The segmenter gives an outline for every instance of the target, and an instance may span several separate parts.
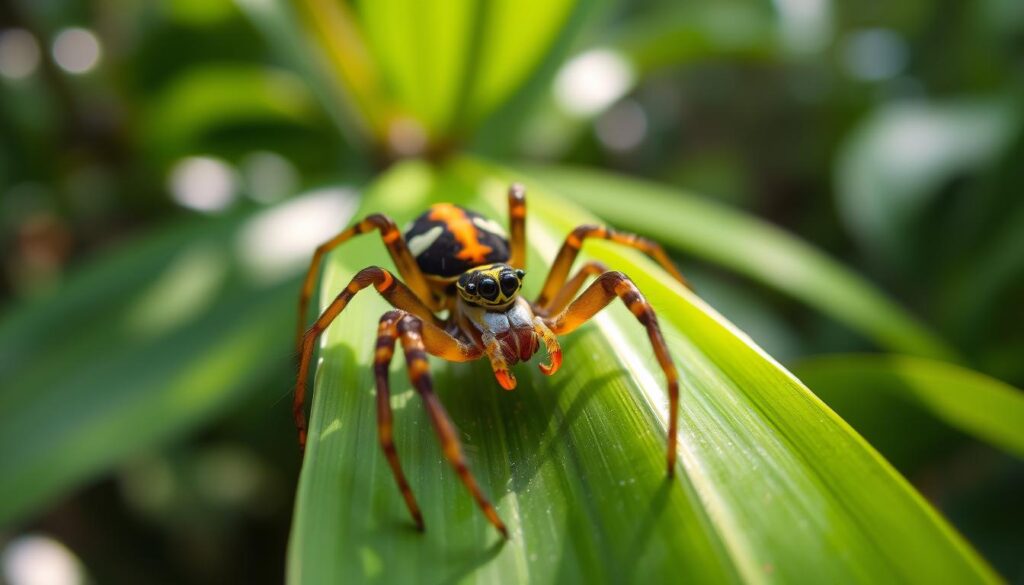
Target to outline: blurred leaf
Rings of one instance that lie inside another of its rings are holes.
[[[853,581],[996,582],[996,576],[893,469],[799,382],[693,294],[681,288],[641,255],[596,241],[585,254],[631,274],[655,308],[682,375],[680,479],[666,482],[663,466],[666,411],[663,379],[636,319],[618,303],[564,342],[566,360],[559,375],[547,379],[530,366],[517,367],[520,385],[512,394],[499,390],[486,363],[451,365],[432,359],[435,384],[463,438],[477,476],[512,530],[506,542],[488,525],[445,462],[400,362],[392,365],[397,449],[425,514],[427,533],[416,534],[376,441],[372,370],[376,320],[387,305],[375,294],[359,294],[325,336],[313,399],[310,440],[300,480],[289,552],[289,582],[465,582],[849,582]],[[362,210],[392,213],[400,223],[433,200],[452,200],[502,218],[507,182],[518,174],[463,160],[441,175],[418,163],[401,164],[378,181]],[[558,245],[572,227],[591,218],[556,195],[563,189],[529,182],[530,286],[536,288]],[[387,262],[380,240],[365,237],[329,257],[321,297],[325,303],[365,264]],[[619,195],[652,215],[666,212],[627,189]]]
[[[54,296],[8,311],[0,327],[0,526],[23,519],[48,502],[132,455],[179,437],[248,399],[275,373],[291,369],[291,340],[298,273],[313,242],[345,220],[346,202],[333,195],[314,195],[257,213],[176,223],[85,265]]]
[[[227,126],[269,121],[313,127],[317,121],[318,111],[302,80],[290,72],[259,66],[236,64],[226,64],[192,68],[171,83],[157,98],[145,117],[146,146],[153,149],[160,157],[179,156],[192,152],[200,138],[216,129]]]
[[[578,203],[617,226],[643,233],[674,249],[733,270],[800,300],[892,350],[932,357],[949,357],[952,351],[906,312],[887,298],[870,283],[796,237],[766,223],[699,196],[672,188],[589,170],[550,167],[520,166],[524,175]]]
[[[344,104],[345,98],[343,90],[320,54],[314,52],[307,40],[307,34],[292,4],[279,1],[253,0],[234,0],[239,8],[249,17],[283,61],[298,72],[316,96],[324,110],[332,117],[338,130],[352,148],[363,146],[367,137],[362,132],[366,123],[359,118],[359,112],[352,109],[355,104]]]
[[[541,62],[569,21],[573,10],[586,8],[588,3],[577,0],[498,0],[480,3],[480,30],[476,31],[479,54],[474,56],[474,68],[470,74],[471,83],[466,103],[466,125],[472,125],[487,115],[512,95],[515,90],[528,79],[531,73]],[[592,1],[591,5],[600,4]]]
[[[304,20],[322,55],[332,64],[335,80],[345,91],[377,147],[395,147],[394,140],[409,132],[414,133],[410,148],[417,146],[415,133],[422,131],[430,146],[443,149],[459,139],[510,98],[527,81],[553,47],[571,19],[571,13],[583,4],[572,0],[530,0],[526,2],[462,0],[419,2],[408,0],[359,1],[354,6],[333,0],[304,0],[300,4]],[[254,3],[250,0],[238,0],[247,6]]]
[[[380,64],[375,61],[363,35],[363,30],[348,2],[333,0],[301,0],[295,3],[306,31],[295,31],[294,42],[303,44],[309,39],[313,40],[321,58],[329,65],[328,70],[332,73],[335,86],[342,90],[350,110],[356,115],[348,117],[378,146],[385,145],[394,114],[393,97],[389,95],[380,70]],[[253,0],[241,0],[249,4]]]
[[[938,421],[963,433],[988,442],[1019,457],[1024,457],[1024,393],[998,380],[953,364],[912,357],[887,355],[839,355],[811,359],[797,363],[794,371],[822,399],[897,464],[910,464],[939,434],[928,421],[920,421],[921,417]],[[891,457],[889,447],[895,451]]]
[[[862,246],[884,265],[892,269],[908,269],[916,260],[914,236],[929,219],[924,213],[933,205],[940,202],[941,189],[952,180],[979,170],[992,163],[1012,138],[1021,118],[1012,101],[998,99],[977,99],[937,104],[921,103],[903,103],[882,107],[872,113],[850,134],[837,157],[835,179],[839,210],[846,225]],[[935,248],[934,239],[926,236],[925,255]]]
[[[978,182],[978,187],[970,192],[971,205],[957,216],[959,231],[950,235],[946,248],[956,250],[955,258],[943,265],[945,278],[936,287],[938,312],[945,324],[962,345],[973,349],[981,365],[990,373],[1000,373],[999,377],[1014,380],[1024,379],[1024,362],[1019,359],[1020,351],[1013,346],[1024,344],[1024,331],[1019,327],[1021,308],[1019,300],[1024,289],[1024,198],[1020,198],[1020,186],[1024,181],[1024,128],[1021,129],[1013,145],[1002,154],[1000,164]],[[988,363],[995,352],[1010,352],[1006,367]]]
[[[640,75],[644,76],[667,67],[678,67],[698,61],[705,62],[711,59],[740,58],[764,59],[777,55],[778,45],[777,17],[767,6],[744,2],[717,2],[713,3],[668,3],[642,13],[631,19],[613,39],[611,45],[626,55]]]
[[[481,3],[470,0],[451,0],[443,2],[421,2],[406,0],[370,0],[358,2],[360,20],[374,58],[396,102],[406,109],[405,114],[419,121],[430,136],[436,138],[447,130],[457,112],[456,108],[476,48],[472,45],[480,26],[476,14],[483,9]]]

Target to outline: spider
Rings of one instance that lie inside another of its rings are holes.
[[[644,251],[681,283],[687,283],[659,245],[645,238],[596,225],[581,225],[568,236],[555,259],[538,297],[532,303],[520,296],[526,259],[526,204],[524,187],[513,183],[508,192],[510,237],[497,223],[451,202],[435,204],[409,224],[403,235],[387,215],[371,214],[316,249],[300,294],[297,339],[300,361],[293,400],[293,414],[302,450],[308,437],[304,406],[308,370],[316,339],[341,313],[357,292],[372,285],[393,307],[379,321],[374,361],[378,439],[417,529],[424,531],[423,516],[401,467],[393,438],[393,421],[390,403],[389,369],[396,343],[400,340],[412,384],[421,397],[445,456],[490,523],[507,539],[508,529],[470,471],[454,426],[433,389],[427,358],[428,353],[455,363],[487,358],[498,382],[505,390],[515,389],[516,379],[509,367],[530,359],[543,344],[549,360],[538,365],[543,374],[554,375],[563,360],[557,336],[572,332],[618,297],[645,328],[667,382],[670,417],[667,439],[667,473],[670,478],[675,468],[677,416],[679,399],[677,374],[652,308],[628,276],[595,261],[585,263],[570,279],[569,272],[586,238],[602,238]],[[322,257],[354,236],[378,230],[402,279],[375,265],[359,271],[307,330],[304,321]],[[577,296],[589,276],[598,278]],[[437,314],[447,311],[446,319]]]

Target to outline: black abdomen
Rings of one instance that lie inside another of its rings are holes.
[[[499,224],[463,207],[447,203],[433,205],[430,209],[415,219],[406,229],[404,237],[421,270],[428,275],[446,278],[457,276],[472,267],[499,262],[507,262],[509,255],[509,246],[503,230]]]

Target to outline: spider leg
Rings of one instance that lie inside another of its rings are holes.
[[[393,356],[396,340],[399,336],[397,325],[403,319],[413,320],[420,324],[423,344],[427,351],[451,361],[467,361],[478,358],[482,353],[479,347],[463,343],[439,328],[429,323],[424,323],[407,312],[400,310],[393,310],[384,314],[379,323],[374,362],[377,396],[376,402],[377,408],[378,438],[406,504],[418,529],[422,531],[425,527],[421,512],[402,469],[393,439],[393,417],[390,403],[389,366]],[[406,358],[411,379],[414,375],[413,364],[418,362]]]
[[[380,214],[372,214],[319,246],[314,253],[301,290],[298,309],[297,346],[301,347],[301,343],[305,328],[307,308],[312,295],[323,256],[355,236],[375,229],[380,231],[381,237],[398,269],[399,274],[409,287],[431,310],[439,310],[426,280],[395,223],[388,216]]]
[[[422,514],[400,464],[393,438],[393,416],[390,401],[389,374],[388,370],[392,358],[397,337],[397,323],[406,313],[398,311],[389,311],[380,319],[376,344],[374,364],[377,391],[376,397],[378,432],[378,439],[406,504],[418,530],[423,531],[425,527]]]
[[[526,254],[526,241],[525,224],[526,212],[525,189],[520,183],[513,183],[508,190],[510,245],[510,258],[508,264],[514,268],[525,268]]]
[[[491,524],[507,539],[508,530],[499,517],[496,510],[484,494],[469,468],[454,426],[440,401],[434,393],[426,355],[422,324],[419,319],[407,315],[398,321],[397,330],[402,342],[410,377],[415,388],[420,395],[439,439],[445,457],[454,468],[462,482],[471,494]]]
[[[598,261],[590,261],[581,266],[575,275],[567,281],[548,304],[546,308],[535,307],[535,312],[545,315],[556,314],[567,306],[571,300],[575,297],[586,281],[588,277],[601,275],[609,270],[606,265]]]
[[[565,282],[571,267],[587,238],[601,238],[640,250],[656,261],[677,280],[685,286],[689,286],[686,280],[674,265],[661,246],[655,242],[631,233],[621,232],[608,227],[595,225],[582,225],[573,230],[563,244],[556,257],[540,294],[534,304],[543,311],[548,309],[553,298]]]
[[[658,361],[666,377],[669,399],[669,426],[667,440],[667,472],[670,478],[674,473],[677,444],[677,430],[679,395],[677,373],[664,340],[653,309],[631,280],[621,272],[605,272],[565,309],[555,317],[545,320],[553,332],[559,335],[571,332],[590,319],[618,296],[646,329]]]
[[[302,335],[299,345],[300,359],[293,401],[293,415],[298,432],[300,448],[304,449],[307,436],[307,423],[304,410],[307,377],[316,339],[344,309],[355,294],[371,285],[392,305],[405,310],[435,325],[441,324],[418,296],[386,270],[378,267],[368,267],[355,275],[347,286],[331,303],[308,330]]]

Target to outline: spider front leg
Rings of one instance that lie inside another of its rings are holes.
[[[689,287],[688,283],[659,244],[650,240],[634,234],[618,231],[608,227],[595,225],[582,225],[573,230],[564,242],[555,259],[540,294],[534,303],[539,310],[553,312],[551,308],[556,295],[566,282],[570,270],[586,239],[591,238],[599,238],[609,240],[642,251],[657,262],[671,275],[683,285]]]
[[[667,440],[667,474],[673,477],[676,459],[678,407],[679,401],[678,376],[659,326],[653,309],[631,280],[621,272],[605,272],[564,310],[556,316],[546,321],[553,332],[559,335],[571,332],[590,319],[618,296],[646,329],[657,359],[666,377],[669,400],[669,424]]]
[[[347,286],[331,303],[308,330],[302,336],[299,343],[300,359],[293,401],[293,415],[298,432],[300,448],[304,450],[307,437],[307,423],[304,411],[305,390],[309,367],[316,339],[336,319],[356,293],[371,285],[393,306],[407,311],[431,323],[437,324],[436,318],[427,306],[407,287],[386,270],[378,267],[369,267],[356,274]]]
[[[306,315],[323,256],[355,236],[375,230],[379,230],[381,237],[398,269],[399,274],[422,301],[434,311],[440,308],[434,300],[427,282],[394,221],[384,214],[372,214],[321,245],[315,251],[301,289],[298,310],[298,321],[296,343],[300,347],[305,328]]]
[[[608,267],[600,261],[588,261],[577,272],[574,276],[567,281],[548,304],[547,308],[535,307],[535,312],[544,315],[555,314],[564,309],[577,294],[583,285],[590,276],[598,276],[609,271]]]
[[[425,527],[421,512],[400,464],[393,438],[393,419],[390,401],[389,368],[398,334],[397,324],[404,319],[417,319],[405,311],[396,310],[385,313],[380,320],[374,360],[374,368],[377,392],[376,401],[377,406],[378,438],[405,502],[418,529],[422,531]],[[477,347],[465,344],[453,338],[435,326],[421,323],[424,344],[430,352],[453,361],[467,361],[479,357],[481,351]],[[414,377],[413,364],[419,362],[407,359],[410,377]]]
[[[508,193],[509,217],[509,238],[510,256],[508,264],[514,268],[525,268],[526,254],[526,239],[525,224],[526,212],[525,189],[520,183],[513,183],[510,187]]]
[[[388,368],[395,341],[390,329],[394,328],[401,340],[410,378],[415,389],[421,397],[442,447],[443,453],[488,520],[504,537],[508,538],[508,531],[494,507],[484,494],[469,468],[454,426],[440,401],[434,393],[426,355],[427,352],[444,357],[457,356],[457,361],[465,361],[481,357],[481,348],[464,344],[441,330],[411,315],[392,311],[382,318],[375,365],[378,391],[378,419],[381,423],[380,438],[407,504],[418,526],[423,529],[422,517],[398,463],[397,455],[391,442],[391,420],[388,383]],[[383,418],[380,412],[387,411]],[[393,320],[393,325],[385,323]]]

